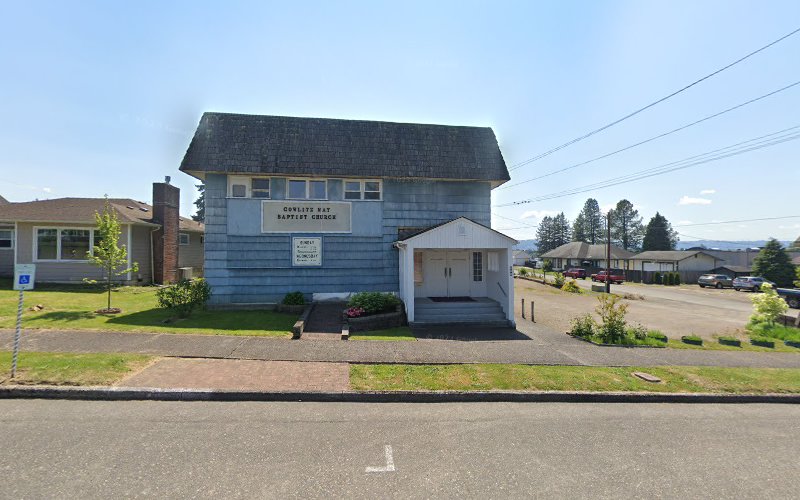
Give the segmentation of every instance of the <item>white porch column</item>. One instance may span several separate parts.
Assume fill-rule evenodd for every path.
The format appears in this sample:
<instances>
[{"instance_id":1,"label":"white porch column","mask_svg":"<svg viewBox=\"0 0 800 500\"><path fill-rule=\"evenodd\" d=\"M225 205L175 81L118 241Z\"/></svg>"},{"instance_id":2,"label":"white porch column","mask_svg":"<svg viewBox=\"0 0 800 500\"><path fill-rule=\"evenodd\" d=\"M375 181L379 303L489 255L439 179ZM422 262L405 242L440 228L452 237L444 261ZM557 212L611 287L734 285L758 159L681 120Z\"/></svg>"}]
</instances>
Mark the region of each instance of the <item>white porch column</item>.
<instances>
[{"instance_id":1,"label":"white porch column","mask_svg":"<svg viewBox=\"0 0 800 500\"><path fill-rule=\"evenodd\" d=\"M514 314L514 288L513 265L513 250L510 246L507 250L506 270L505 268L507 279L507 291L508 297L507 318L512 326L516 326Z\"/></svg>"},{"instance_id":2,"label":"white porch column","mask_svg":"<svg viewBox=\"0 0 800 500\"><path fill-rule=\"evenodd\" d=\"M402 288L405 296L403 298L405 304L408 322L414 322L414 300L415 296L414 279L414 245L407 244L401 257L403 259L401 279L403 283Z\"/></svg>"}]
</instances>

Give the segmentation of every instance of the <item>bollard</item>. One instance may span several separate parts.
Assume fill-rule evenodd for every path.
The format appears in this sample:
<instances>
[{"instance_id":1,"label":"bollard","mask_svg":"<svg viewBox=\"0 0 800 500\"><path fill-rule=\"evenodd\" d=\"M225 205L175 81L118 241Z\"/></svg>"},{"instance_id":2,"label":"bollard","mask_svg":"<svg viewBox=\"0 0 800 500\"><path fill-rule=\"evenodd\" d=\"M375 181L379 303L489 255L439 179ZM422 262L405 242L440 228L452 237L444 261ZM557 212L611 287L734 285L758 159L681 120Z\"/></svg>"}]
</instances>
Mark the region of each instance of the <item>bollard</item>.
<instances>
[{"instance_id":1,"label":"bollard","mask_svg":"<svg viewBox=\"0 0 800 500\"><path fill-rule=\"evenodd\" d=\"M525 309L524 305L525 303L525 299L523 298L521 298L521 311L522 319L525 319L525 313L524 315Z\"/></svg>"},{"instance_id":2,"label":"bollard","mask_svg":"<svg viewBox=\"0 0 800 500\"><path fill-rule=\"evenodd\" d=\"M531 308L531 312L530 317L531 315L531 321L535 323L534 306L534 301L532 300L530 304Z\"/></svg>"}]
</instances>

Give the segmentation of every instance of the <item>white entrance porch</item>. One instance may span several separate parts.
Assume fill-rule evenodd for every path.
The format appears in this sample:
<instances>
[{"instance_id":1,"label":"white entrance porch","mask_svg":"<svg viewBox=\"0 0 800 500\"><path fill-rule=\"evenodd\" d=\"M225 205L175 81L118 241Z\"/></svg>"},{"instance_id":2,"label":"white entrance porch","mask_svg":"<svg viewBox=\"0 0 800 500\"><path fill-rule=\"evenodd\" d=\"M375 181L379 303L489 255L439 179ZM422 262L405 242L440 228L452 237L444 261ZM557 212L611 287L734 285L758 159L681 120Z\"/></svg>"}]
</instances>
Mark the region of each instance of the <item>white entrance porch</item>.
<instances>
[{"instance_id":1,"label":"white entrance porch","mask_svg":"<svg viewBox=\"0 0 800 500\"><path fill-rule=\"evenodd\" d=\"M513 300L512 246L517 243L514 239L468 219L462 217L396 242L400 255L400 298L404 301L409 323L465 323L505 321L509 325L514 325ZM417 318L417 307L421 309L422 317Z\"/></svg>"}]
</instances>

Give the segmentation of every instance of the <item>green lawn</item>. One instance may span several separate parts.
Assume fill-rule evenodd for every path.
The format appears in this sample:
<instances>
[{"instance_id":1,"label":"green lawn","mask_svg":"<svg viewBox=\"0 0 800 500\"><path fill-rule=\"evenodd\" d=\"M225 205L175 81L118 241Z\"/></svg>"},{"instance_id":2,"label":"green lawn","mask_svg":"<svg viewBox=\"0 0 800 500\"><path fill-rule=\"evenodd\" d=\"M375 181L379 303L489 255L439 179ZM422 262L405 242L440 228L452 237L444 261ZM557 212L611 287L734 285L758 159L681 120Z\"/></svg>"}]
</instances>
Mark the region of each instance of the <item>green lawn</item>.
<instances>
[{"instance_id":1,"label":"green lawn","mask_svg":"<svg viewBox=\"0 0 800 500\"><path fill-rule=\"evenodd\" d=\"M800 369L769 369L701 367L603 367L541 366L485 364L459 365L401 365L371 364L367 365L351 365L350 372L351 387L357 391L376 390L389 391L412 390L440 390L463 391L488 390L618 391L673 392L738 393L800 393ZM663 382L656 384L646 382L632 375L633 371L641 371L660 377Z\"/></svg>"},{"instance_id":2,"label":"green lawn","mask_svg":"<svg viewBox=\"0 0 800 500\"><path fill-rule=\"evenodd\" d=\"M272 336L289 336L297 315L278 313L270 311L195 311L188 319L173 320L171 311L157 308L156 287L122 287L112 292L112 306L121 308L123 313L112 316L99 315L93 312L106 306L105 292L91 285L42 285L33 291L25 292L25 307L22 327L40 329L99 330L138 332ZM11 290L10 281L6 279L0 287L0 328L14 328L16 321L18 292ZM41 304L45 308L40 311L30 311L29 307Z\"/></svg>"},{"instance_id":3,"label":"green lawn","mask_svg":"<svg viewBox=\"0 0 800 500\"><path fill-rule=\"evenodd\" d=\"M30 352L19 353L17 373L14 379L10 379L10 373L12 356L11 352L0 352L0 384L47 385L111 385L130 373L144 367L153 359L151 356L123 354L73 354Z\"/></svg>"},{"instance_id":4,"label":"green lawn","mask_svg":"<svg viewBox=\"0 0 800 500\"><path fill-rule=\"evenodd\" d=\"M409 327L399 327L395 328L380 330L354 333L349 336L350 340L368 340L391 341L414 341L416 340Z\"/></svg>"}]
</instances>

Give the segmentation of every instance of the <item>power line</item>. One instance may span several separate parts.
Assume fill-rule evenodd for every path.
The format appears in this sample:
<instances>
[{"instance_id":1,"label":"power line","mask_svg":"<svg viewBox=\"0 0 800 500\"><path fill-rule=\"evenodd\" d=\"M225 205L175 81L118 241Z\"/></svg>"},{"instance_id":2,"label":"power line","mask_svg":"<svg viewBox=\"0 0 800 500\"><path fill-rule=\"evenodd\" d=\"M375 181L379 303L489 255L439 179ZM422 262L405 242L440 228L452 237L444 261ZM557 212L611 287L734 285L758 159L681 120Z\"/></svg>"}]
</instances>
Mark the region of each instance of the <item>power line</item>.
<instances>
[{"instance_id":1,"label":"power line","mask_svg":"<svg viewBox=\"0 0 800 500\"><path fill-rule=\"evenodd\" d=\"M507 217L496 213L493 213L490 215L500 218L513 222L526 225L529 227L534 228L538 227L538 225L532 225L519 220Z\"/></svg>"},{"instance_id":2,"label":"power line","mask_svg":"<svg viewBox=\"0 0 800 500\"><path fill-rule=\"evenodd\" d=\"M511 188L573 169L617 154L664 137L717 117L774 95L794 87L800 84L800 80L791 84L771 92L708 116L682 126L609 153L593 158L589 160L556 170L522 181L499 187L500 190Z\"/></svg>"},{"instance_id":3,"label":"power line","mask_svg":"<svg viewBox=\"0 0 800 500\"><path fill-rule=\"evenodd\" d=\"M671 98L708 79L724 71L795 34L800 32L800 27L787 34L721 68L689 84L674 92L628 114L610 123L558 146L538 155L518 163L509 169L511 171L538 160L614 126L654 106Z\"/></svg>"},{"instance_id":4,"label":"power line","mask_svg":"<svg viewBox=\"0 0 800 500\"><path fill-rule=\"evenodd\" d=\"M716 161L760 149L773 146L800 138L800 133L796 132L780 135L788 131L798 129L799 125L776 132L697 155L676 161L591 184L574 188L529 199L494 206L499 207L524 204L558 198L622 184L687 168Z\"/></svg>"}]
</instances>

